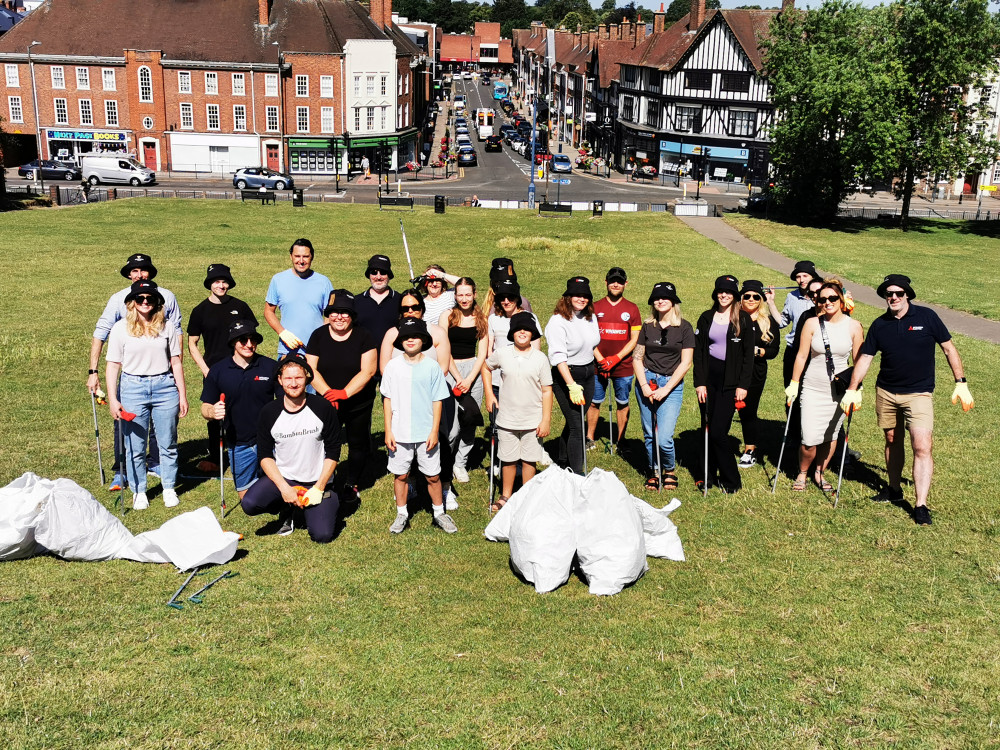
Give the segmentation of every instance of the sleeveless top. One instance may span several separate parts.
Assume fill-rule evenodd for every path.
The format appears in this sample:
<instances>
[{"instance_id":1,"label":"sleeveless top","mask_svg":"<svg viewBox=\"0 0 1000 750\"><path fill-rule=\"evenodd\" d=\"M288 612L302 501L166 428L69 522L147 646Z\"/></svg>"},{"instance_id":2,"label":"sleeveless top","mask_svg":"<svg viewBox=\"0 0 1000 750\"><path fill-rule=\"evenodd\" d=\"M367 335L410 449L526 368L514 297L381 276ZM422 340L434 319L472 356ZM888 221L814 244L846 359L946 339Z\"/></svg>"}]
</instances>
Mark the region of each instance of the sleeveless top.
<instances>
[{"instance_id":1,"label":"sleeveless top","mask_svg":"<svg viewBox=\"0 0 1000 750\"><path fill-rule=\"evenodd\" d=\"M478 341L477 330L475 326L467 327L451 326L447 328L449 341L451 345L452 358L455 360L474 359L476 355L476 348Z\"/></svg>"}]
</instances>

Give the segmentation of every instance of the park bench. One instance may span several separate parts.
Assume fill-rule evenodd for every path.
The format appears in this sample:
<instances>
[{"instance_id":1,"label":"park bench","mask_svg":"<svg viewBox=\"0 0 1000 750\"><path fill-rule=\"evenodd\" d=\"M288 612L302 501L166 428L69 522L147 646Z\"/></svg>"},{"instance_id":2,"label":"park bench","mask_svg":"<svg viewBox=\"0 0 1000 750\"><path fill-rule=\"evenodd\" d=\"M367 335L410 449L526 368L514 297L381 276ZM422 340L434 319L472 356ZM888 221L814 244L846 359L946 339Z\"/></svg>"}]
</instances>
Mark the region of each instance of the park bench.
<instances>
[{"instance_id":1,"label":"park bench","mask_svg":"<svg viewBox=\"0 0 1000 750\"><path fill-rule=\"evenodd\" d=\"M547 214L558 215L562 214L571 215L572 213L572 206L569 204L554 203L540 202L538 210L539 215Z\"/></svg>"},{"instance_id":2,"label":"park bench","mask_svg":"<svg viewBox=\"0 0 1000 750\"><path fill-rule=\"evenodd\" d=\"M379 211L385 207L396 208L407 208L412 211L414 206L414 198L407 196L383 196L379 195Z\"/></svg>"},{"instance_id":3,"label":"park bench","mask_svg":"<svg viewBox=\"0 0 1000 750\"><path fill-rule=\"evenodd\" d=\"M263 205L269 202L275 205L276 201L276 193L272 190L267 190L263 191L257 190L240 190L242 200L244 203L247 199L256 200L260 200Z\"/></svg>"}]
</instances>

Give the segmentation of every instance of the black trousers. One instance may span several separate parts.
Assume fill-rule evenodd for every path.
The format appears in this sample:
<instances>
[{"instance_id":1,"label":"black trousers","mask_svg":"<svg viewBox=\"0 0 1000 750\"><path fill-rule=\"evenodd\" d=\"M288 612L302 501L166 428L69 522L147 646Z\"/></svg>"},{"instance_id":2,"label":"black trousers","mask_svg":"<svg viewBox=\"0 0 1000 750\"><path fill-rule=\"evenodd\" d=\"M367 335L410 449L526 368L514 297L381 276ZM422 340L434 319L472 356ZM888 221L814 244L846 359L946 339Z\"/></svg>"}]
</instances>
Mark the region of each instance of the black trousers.
<instances>
[{"instance_id":1,"label":"black trousers","mask_svg":"<svg viewBox=\"0 0 1000 750\"><path fill-rule=\"evenodd\" d=\"M740 411L740 415L744 444L760 447L760 431L759 406L766 381L750 385L745 400L745 407Z\"/></svg>"},{"instance_id":2,"label":"black trousers","mask_svg":"<svg viewBox=\"0 0 1000 750\"><path fill-rule=\"evenodd\" d=\"M710 357L707 387L707 400L704 406L703 418L707 414L709 436L708 447L708 476L706 480L710 483L716 482L727 491L735 491L743 487L735 456L730 448L729 434L735 409L735 388L724 388L724 377L725 365L724 361Z\"/></svg>"},{"instance_id":3,"label":"black trousers","mask_svg":"<svg viewBox=\"0 0 1000 750\"><path fill-rule=\"evenodd\" d=\"M357 485L362 481L366 467L372 451L371 423L374 401L346 407L342 405L336 410L341 426L346 436L348 451L347 461L339 463L337 474L337 486L341 487Z\"/></svg>"},{"instance_id":4,"label":"black trousers","mask_svg":"<svg viewBox=\"0 0 1000 750\"><path fill-rule=\"evenodd\" d=\"M584 420L584 413L579 405L574 404L570 401L568 389L564 379L557 368L552 368L553 388L555 398L565 418L565 426L558 442L557 463L561 466L567 466L578 474L583 474L583 453L585 446L586 426ZM583 387L584 395L584 411L593 399L595 387L595 367L593 362L587 365L571 365L569 369L574 381Z\"/></svg>"}]
</instances>

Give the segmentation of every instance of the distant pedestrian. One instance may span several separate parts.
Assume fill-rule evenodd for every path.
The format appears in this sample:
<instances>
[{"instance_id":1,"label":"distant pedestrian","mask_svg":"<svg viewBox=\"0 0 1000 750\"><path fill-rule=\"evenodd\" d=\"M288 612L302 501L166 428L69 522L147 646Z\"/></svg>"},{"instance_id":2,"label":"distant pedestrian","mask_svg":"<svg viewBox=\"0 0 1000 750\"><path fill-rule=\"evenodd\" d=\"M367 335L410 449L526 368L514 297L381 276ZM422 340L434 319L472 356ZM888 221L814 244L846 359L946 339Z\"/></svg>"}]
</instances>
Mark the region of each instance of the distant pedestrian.
<instances>
[{"instance_id":1,"label":"distant pedestrian","mask_svg":"<svg viewBox=\"0 0 1000 750\"><path fill-rule=\"evenodd\" d=\"M363 155L361 162L361 166L365 179L370 178L370 163L369 159L367 155Z\"/></svg>"},{"instance_id":2,"label":"distant pedestrian","mask_svg":"<svg viewBox=\"0 0 1000 750\"><path fill-rule=\"evenodd\" d=\"M873 322L860 351L848 389L840 405L845 410L861 406L861 394L858 389L877 353L882 352L881 367L876 383L875 408L879 426L884 430L888 483L873 499L883 502L902 502L901 475L905 459L904 428L910 432L915 492L914 520L920 525L930 525L931 517L927 504L933 471L932 447L933 409L932 396L935 384L934 345L941 346L956 382L951 399L952 404L960 402L966 413L975 406L968 387L961 358L946 327L937 314L928 308L910 304L915 295L908 277L899 273L886 276L876 292L887 301L887 311Z\"/></svg>"},{"instance_id":3,"label":"distant pedestrian","mask_svg":"<svg viewBox=\"0 0 1000 750\"><path fill-rule=\"evenodd\" d=\"M329 301L333 286L327 277L313 270L314 250L312 243L307 238L298 238L292 244L289 251L292 267L273 276L266 294L264 319L279 336L278 357L303 349L311 333L323 323L323 312Z\"/></svg>"}]
</instances>

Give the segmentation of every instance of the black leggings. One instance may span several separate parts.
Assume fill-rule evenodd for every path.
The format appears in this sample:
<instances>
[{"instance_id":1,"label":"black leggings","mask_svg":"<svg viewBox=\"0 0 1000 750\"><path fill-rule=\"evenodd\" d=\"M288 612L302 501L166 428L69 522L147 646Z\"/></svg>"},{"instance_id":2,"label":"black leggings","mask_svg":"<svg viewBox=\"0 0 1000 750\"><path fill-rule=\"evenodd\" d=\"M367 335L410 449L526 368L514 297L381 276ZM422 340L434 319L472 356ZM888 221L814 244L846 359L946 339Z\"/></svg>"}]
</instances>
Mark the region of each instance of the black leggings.
<instances>
[{"instance_id":1,"label":"black leggings","mask_svg":"<svg viewBox=\"0 0 1000 750\"><path fill-rule=\"evenodd\" d=\"M556 368L552 368L553 388L555 398L565 418L565 426L559 439L557 461L560 466L569 466L576 474L583 474L583 452L585 448L585 429L584 414L579 406L570 401L568 388L563 377ZM574 381L583 387L584 395L584 408L593 401L595 385L595 368L593 362L587 365L570 365L569 369Z\"/></svg>"},{"instance_id":2,"label":"black leggings","mask_svg":"<svg viewBox=\"0 0 1000 750\"><path fill-rule=\"evenodd\" d=\"M745 400L745 406L740 412L740 419L744 441L744 445L760 446L760 420L758 414L759 406L766 381L758 383L753 383L748 390Z\"/></svg>"},{"instance_id":3,"label":"black leggings","mask_svg":"<svg viewBox=\"0 0 1000 750\"><path fill-rule=\"evenodd\" d=\"M374 402L366 402L355 406L346 407L342 404L337 410L342 430L344 431L348 448L348 460L339 464L337 487L358 485L363 479L368 460L372 452L371 423Z\"/></svg>"},{"instance_id":4,"label":"black leggings","mask_svg":"<svg viewBox=\"0 0 1000 750\"><path fill-rule=\"evenodd\" d=\"M707 401L703 408L707 411L709 434L708 467L708 481L712 482L718 474L718 484L728 491L735 491L741 488L742 484L735 456L730 448L730 438L729 434L735 409L735 388L724 388L725 362L709 356L709 367L707 387Z\"/></svg>"}]
</instances>

